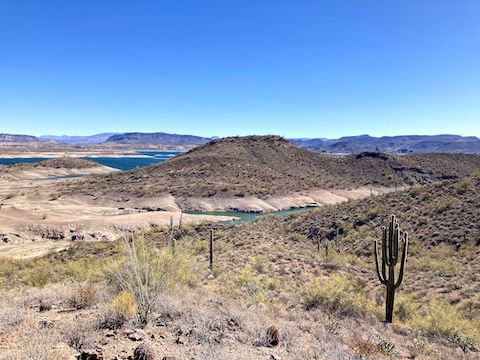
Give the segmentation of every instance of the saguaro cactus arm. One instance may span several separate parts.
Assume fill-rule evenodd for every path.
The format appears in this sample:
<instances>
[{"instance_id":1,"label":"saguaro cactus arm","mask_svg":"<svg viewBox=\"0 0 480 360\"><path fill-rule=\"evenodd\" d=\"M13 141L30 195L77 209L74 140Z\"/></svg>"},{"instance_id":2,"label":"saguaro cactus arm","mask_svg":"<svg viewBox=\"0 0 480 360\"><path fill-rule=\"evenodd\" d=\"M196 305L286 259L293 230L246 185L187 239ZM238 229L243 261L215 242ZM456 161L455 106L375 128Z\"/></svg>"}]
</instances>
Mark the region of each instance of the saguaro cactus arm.
<instances>
[{"instance_id":1,"label":"saguaro cactus arm","mask_svg":"<svg viewBox=\"0 0 480 360\"><path fill-rule=\"evenodd\" d=\"M406 262L408 245L408 233L404 232L403 243L403 249L401 263L397 281L395 284L395 288L398 288L401 284L403 279L405 263Z\"/></svg>"},{"instance_id":2,"label":"saguaro cactus arm","mask_svg":"<svg viewBox=\"0 0 480 360\"><path fill-rule=\"evenodd\" d=\"M383 285L386 285L386 279L384 263L382 260L382 273L380 273L379 266L378 246L378 242L376 239L374 243L375 263L376 267L376 271L378 278Z\"/></svg>"}]
</instances>

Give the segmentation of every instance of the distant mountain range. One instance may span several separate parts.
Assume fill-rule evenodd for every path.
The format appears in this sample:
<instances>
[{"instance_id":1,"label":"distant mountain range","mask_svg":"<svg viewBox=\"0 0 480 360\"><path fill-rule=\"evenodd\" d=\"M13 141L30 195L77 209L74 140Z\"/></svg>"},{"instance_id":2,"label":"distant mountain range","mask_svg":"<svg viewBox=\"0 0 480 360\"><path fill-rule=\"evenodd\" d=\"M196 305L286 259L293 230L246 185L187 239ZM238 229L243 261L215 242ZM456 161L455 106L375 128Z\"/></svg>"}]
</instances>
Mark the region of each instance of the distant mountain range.
<instances>
[{"instance_id":1,"label":"distant mountain range","mask_svg":"<svg viewBox=\"0 0 480 360\"><path fill-rule=\"evenodd\" d=\"M295 138L289 140L299 146L317 152L352 154L357 154L362 152L403 153L437 153L441 152L452 153L480 153L480 138L473 136L463 137L461 135L446 135L416 135L394 136L374 137L366 135L343 137L336 139L316 138L312 139L306 138ZM203 137L191 135L172 134L160 132L152 133L130 132L132 133L104 133L88 136L62 136L48 135L37 137L26 135L0 134L0 143L27 143L51 141L58 143L71 144L105 144L150 145L160 145L184 147L191 147L205 144L218 137Z\"/></svg>"},{"instance_id":2,"label":"distant mountain range","mask_svg":"<svg viewBox=\"0 0 480 360\"><path fill-rule=\"evenodd\" d=\"M127 144L137 144L168 145L182 146L201 145L213 140L215 138L208 138L190 135L169 134L160 132L158 133L142 133L136 132L134 133L129 133L114 135L110 137L105 141L106 143Z\"/></svg>"},{"instance_id":3,"label":"distant mountain range","mask_svg":"<svg viewBox=\"0 0 480 360\"><path fill-rule=\"evenodd\" d=\"M466 153L480 153L480 139L473 136L465 137L457 135L417 135L395 136L374 137L367 135L344 137L337 139L292 139L291 141L300 146L313 151L332 153L350 153L354 154L364 152L403 153L431 152Z\"/></svg>"},{"instance_id":4,"label":"distant mountain range","mask_svg":"<svg viewBox=\"0 0 480 360\"><path fill-rule=\"evenodd\" d=\"M27 143L38 142L39 140L37 137L28 135L22 135L10 134L0 133L0 143Z\"/></svg>"},{"instance_id":5,"label":"distant mountain range","mask_svg":"<svg viewBox=\"0 0 480 360\"><path fill-rule=\"evenodd\" d=\"M49 141L53 141L58 143L73 144L99 144L105 142L109 138L114 135L121 134L119 133L115 133L103 133L87 136L72 136L64 135L60 136L52 135L44 135L40 136L40 140Z\"/></svg>"}]
</instances>

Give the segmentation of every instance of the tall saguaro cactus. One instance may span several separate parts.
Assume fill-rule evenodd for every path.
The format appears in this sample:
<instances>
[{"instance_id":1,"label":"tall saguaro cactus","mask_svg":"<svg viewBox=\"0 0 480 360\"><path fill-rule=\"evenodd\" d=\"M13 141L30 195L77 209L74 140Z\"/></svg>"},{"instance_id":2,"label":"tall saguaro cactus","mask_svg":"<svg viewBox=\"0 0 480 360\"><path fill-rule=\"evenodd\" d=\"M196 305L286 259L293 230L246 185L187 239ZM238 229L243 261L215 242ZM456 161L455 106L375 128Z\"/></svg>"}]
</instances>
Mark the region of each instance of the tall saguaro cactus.
<instances>
[{"instance_id":1,"label":"tall saguaro cactus","mask_svg":"<svg viewBox=\"0 0 480 360\"><path fill-rule=\"evenodd\" d=\"M382 284L386 286L386 322L392 323L393 318L393 314L395 291L401 284L403 279L405 263L406 262L408 243L408 233L404 232L402 238L400 235L399 225L394 214L392 216L388 228L384 226L382 233L381 268L379 265L378 240L375 240L374 245L375 260L377 276ZM403 251L399 260L399 241L401 238L403 245ZM397 279L395 279L395 268L400 259L400 266Z\"/></svg>"},{"instance_id":2,"label":"tall saguaro cactus","mask_svg":"<svg viewBox=\"0 0 480 360\"><path fill-rule=\"evenodd\" d=\"M209 252L209 261L210 269L213 270L213 256L214 236L214 232L212 228L210 231Z\"/></svg>"}]
</instances>

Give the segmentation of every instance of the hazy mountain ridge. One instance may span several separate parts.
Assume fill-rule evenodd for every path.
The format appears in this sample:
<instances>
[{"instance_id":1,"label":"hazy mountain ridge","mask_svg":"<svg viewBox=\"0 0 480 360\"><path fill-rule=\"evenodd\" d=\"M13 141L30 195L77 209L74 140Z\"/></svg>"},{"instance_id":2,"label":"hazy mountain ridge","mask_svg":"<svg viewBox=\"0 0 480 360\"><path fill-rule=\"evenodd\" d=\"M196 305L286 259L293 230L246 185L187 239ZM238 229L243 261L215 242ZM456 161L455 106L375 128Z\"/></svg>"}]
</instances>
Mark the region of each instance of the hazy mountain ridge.
<instances>
[{"instance_id":1,"label":"hazy mountain ridge","mask_svg":"<svg viewBox=\"0 0 480 360\"><path fill-rule=\"evenodd\" d=\"M27 143L38 142L40 141L37 137L29 135L16 134L12 134L0 133L0 143Z\"/></svg>"},{"instance_id":2,"label":"hazy mountain ridge","mask_svg":"<svg viewBox=\"0 0 480 360\"><path fill-rule=\"evenodd\" d=\"M313 151L335 153L359 153L367 151L390 153L440 152L465 153L480 153L480 139L474 136L463 137L465 136L444 134L445 135L414 135L374 137L367 135L352 136L335 139L326 140L322 139L307 139L309 140L296 139L292 141L298 145L309 149Z\"/></svg>"},{"instance_id":3,"label":"hazy mountain ridge","mask_svg":"<svg viewBox=\"0 0 480 360\"><path fill-rule=\"evenodd\" d=\"M145 133L135 132L133 133L129 133L114 135L105 140L106 143L129 144L147 144L170 145L179 145L183 146L188 145L202 145L213 139L198 136L190 135L172 134L160 132L154 133Z\"/></svg>"},{"instance_id":4,"label":"hazy mountain ridge","mask_svg":"<svg viewBox=\"0 0 480 360\"><path fill-rule=\"evenodd\" d=\"M73 144L99 144L105 142L109 138L114 135L118 135L123 133L113 132L106 133L102 133L91 135L84 136L80 136L60 135L61 136L53 135L44 135L40 136L41 140L49 141L53 141L58 143Z\"/></svg>"}]
</instances>

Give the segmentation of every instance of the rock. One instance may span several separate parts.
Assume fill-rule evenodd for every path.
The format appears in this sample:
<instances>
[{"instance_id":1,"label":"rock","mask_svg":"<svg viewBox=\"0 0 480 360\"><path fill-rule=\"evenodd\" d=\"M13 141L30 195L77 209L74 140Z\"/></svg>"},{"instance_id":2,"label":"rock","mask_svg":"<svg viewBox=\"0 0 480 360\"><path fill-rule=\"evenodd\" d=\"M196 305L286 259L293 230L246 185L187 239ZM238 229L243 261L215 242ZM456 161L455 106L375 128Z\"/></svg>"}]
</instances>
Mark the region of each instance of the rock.
<instances>
[{"instance_id":1,"label":"rock","mask_svg":"<svg viewBox=\"0 0 480 360\"><path fill-rule=\"evenodd\" d=\"M99 357L96 352L89 350L84 350L77 356L77 360L102 360L103 358L104 357Z\"/></svg>"},{"instance_id":2,"label":"rock","mask_svg":"<svg viewBox=\"0 0 480 360\"><path fill-rule=\"evenodd\" d=\"M280 333L277 327L273 325L267 329L265 338L266 340L266 345L270 347L274 347L278 345L280 341Z\"/></svg>"},{"instance_id":3,"label":"rock","mask_svg":"<svg viewBox=\"0 0 480 360\"><path fill-rule=\"evenodd\" d=\"M38 310L41 312L43 312L48 311L52 309L52 304L44 301L40 301L40 302L38 306Z\"/></svg>"},{"instance_id":4,"label":"rock","mask_svg":"<svg viewBox=\"0 0 480 360\"><path fill-rule=\"evenodd\" d=\"M176 360L176 358L172 356L166 356L161 359L163 360Z\"/></svg>"},{"instance_id":5,"label":"rock","mask_svg":"<svg viewBox=\"0 0 480 360\"><path fill-rule=\"evenodd\" d=\"M141 344L135 348L133 356L133 360L154 360L155 356L153 351L150 346L144 343Z\"/></svg>"},{"instance_id":6,"label":"rock","mask_svg":"<svg viewBox=\"0 0 480 360\"><path fill-rule=\"evenodd\" d=\"M143 337L138 333L137 332L133 332L133 333L127 335L127 338L132 341L142 341Z\"/></svg>"}]
</instances>

